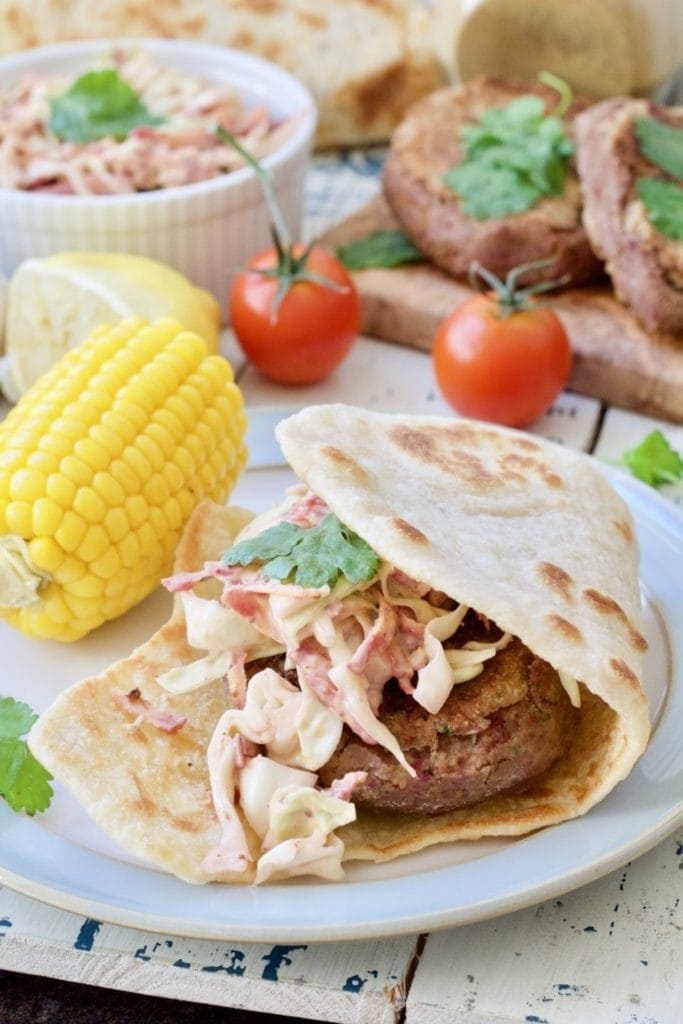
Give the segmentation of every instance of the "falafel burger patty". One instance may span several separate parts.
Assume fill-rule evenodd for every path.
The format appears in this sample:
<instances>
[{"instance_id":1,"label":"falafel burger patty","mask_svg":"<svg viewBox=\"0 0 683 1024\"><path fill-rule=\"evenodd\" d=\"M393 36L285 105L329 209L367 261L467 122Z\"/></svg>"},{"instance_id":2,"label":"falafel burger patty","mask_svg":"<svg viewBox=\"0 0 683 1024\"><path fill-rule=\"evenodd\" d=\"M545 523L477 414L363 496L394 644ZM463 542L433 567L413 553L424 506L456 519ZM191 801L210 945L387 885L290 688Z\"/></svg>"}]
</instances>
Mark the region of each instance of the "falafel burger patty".
<instances>
[{"instance_id":1,"label":"falafel burger patty","mask_svg":"<svg viewBox=\"0 0 683 1024\"><path fill-rule=\"evenodd\" d=\"M415 704L411 698L389 684L378 716L396 737L409 763L417 772L413 778L381 747L366 745L347 728L333 756L320 770L319 781L326 786L349 771L367 771L366 781L354 790L354 802L367 809L429 815L472 805L495 794L509 792L544 773L566 751L572 737L574 710L555 670L515 640L496 655L476 679L455 687L439 713L433 716Z\"/></svg>"},{"instance_id":2,"label":"falafel burger patty","mask_svg":"<svg viewBox=\"0 0 683 1024\"><path fill-rule=\"evenodd\" d=\"M543 198L527 211L478 220L464 212L458 195L443 182L444 174L463 160L463 151L459 141L459 129L478 120L488 109L503 107L524 94L534 94L545 100L549 114L557 104L557 93L539 83L521 83L480 76L464 84L437 90L413 105L393 134L383 173L383 191L403 230L432 263L454 277L464 277L475 260L501 278L516 266L546 259L550 265L526 273L525 281L557 280L566 276L573 286L601 278L603 267L593 251L582 221L582 203L580 189L573 161L569 162L563 194ZM571 134L573 116L589 102L575 99L566 118L567 130Z\"/></svg>"}]
</instances>

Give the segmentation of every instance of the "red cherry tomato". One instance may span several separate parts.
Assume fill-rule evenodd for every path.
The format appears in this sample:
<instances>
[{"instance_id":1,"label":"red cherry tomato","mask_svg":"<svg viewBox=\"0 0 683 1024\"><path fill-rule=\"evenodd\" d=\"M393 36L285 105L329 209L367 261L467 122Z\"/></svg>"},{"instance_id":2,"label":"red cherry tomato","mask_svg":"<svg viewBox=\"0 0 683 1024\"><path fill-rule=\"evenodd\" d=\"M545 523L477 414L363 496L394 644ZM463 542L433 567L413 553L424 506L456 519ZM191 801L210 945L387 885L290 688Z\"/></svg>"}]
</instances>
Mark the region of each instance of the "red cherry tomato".
<instances>
[{"instance_id":1,"label":"red cherry tomato","mask_svg":"<svg viewBox=\"0 0 683 1024\"><path fill-rule=\"evenodd\" d=\"M567 335L557 315L550 308L529 304L524 308L505 312L497 295L479 294L468 300L445 319L438 329L433 349L433 362L437 383L447 402L462 415L515 427L525 426L546 411L567 382L572 364L572 353Z\"/></svg>"},{"instance_id":2,"label":"red cherry tomato","mask_svg":"<svg viewBox=\"0 0 683 1024\"><path fill-rule=\"evenodd\" d=\"M274 248L263 251L249 261L248 267L235 278L230 293L230 310L232 325L239 343L250 361L269 378L286 384L303 384L318 381L329 375L345 358L357 337L361 321L360 301L351 277L335 256L321 248L314 246L306 257L301 278L294 276L281 300L277 302L279 256ZM295 259L304 253L304 246L297 244L291 248ZM275 271L272 277L258 271ZM309 279L314 275L325 282Z\"/></svg>"}]
</instances>

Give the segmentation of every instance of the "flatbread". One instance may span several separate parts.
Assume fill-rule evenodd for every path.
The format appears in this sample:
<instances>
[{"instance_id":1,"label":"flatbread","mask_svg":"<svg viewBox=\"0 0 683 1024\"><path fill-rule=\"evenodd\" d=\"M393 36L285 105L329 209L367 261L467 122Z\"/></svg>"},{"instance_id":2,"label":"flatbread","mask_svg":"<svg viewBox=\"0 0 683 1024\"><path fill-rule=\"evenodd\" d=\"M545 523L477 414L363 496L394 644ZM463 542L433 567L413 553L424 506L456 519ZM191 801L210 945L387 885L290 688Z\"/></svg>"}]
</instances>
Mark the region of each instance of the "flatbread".
<instances>
[{"instance_id":1,"label":"flatbread","mask_svg":"<svg viewBox=\"0 0 683 1024\"><path fill-rule=\"evenodd\" d=\"M382 860L438 842L489 835L516 835L584 813L628 774L647 743L649 728L647 701L642 688L642 659L646 644L642 634L635 535L629 509L586 456L515 431L462 420L377 414L341 405L311 407L281 423L275 434L291 466L346 524L362 536L381 557L418 579L485 614L558 670L585 683L578 730L569 752L542 780L513 795L492 798L475 807L430 817L428 823L415 817L368 815L343 831L348 856Z\"/></svg>"},{"instance_id":2,"label":"flatbread","mask_svg":"<svg viewBox=\"0 0 683 1024\"><path fill-rule=\"evenodd\" d=\"M152 638L99 676L85 679L65 691L38 721L29 735L30 750L77 799L100 827L125 849L192 883L204 882L217 877L202 870L202 860L218 844L222 833L213 808L205 753L217 721L226 707L226 690L219 682L187 694L169 695L156 682L156 676L179 664L195 660L201 654L187 644L181 601L176 596L171 619ZM252 516L244 510L219 506L207 500L199 505L186 526L177 553L175 570L194 568L221 553ZM189 718L181 730L169 735L148 724L132 730L133 716L122 709L115 696L136 688L154 705ZM233 877L229 874L218 876L221 881L253 882L253 872Z\"/></svg>"},{"instance_id":3,"label":"flatbread","mask_svg":"<svg viewBox=\"0 0 683 1024\"><path fill-rule=\"evenodd\" d=\"M248 51L283 66L308 85L319 107L318 147L357 145L386 140L411 103L443 82L444 75L425 38L426 27L425 12L405 0L178 0L171 4L151 4L134 0L112 0L105 4L93 4L87 0L42 0L38 15L29 0L0 0L0 21L3 25L0 53L67 40L95 38L118 40L122 37L163 37L202 41Z\"/></svg>"},{"instance_id":4,"label":"flatbread","mask_svg":"<svg viewBox=\"0 0 683 1024\"><path fill-rule=\"evenodd\" d=\"M363 813L341 832L348 859L385 860L441 842L495 835L518 835L584 813L627 775L648 741L648 705L641 686L643 652L634 529L627 507L586 457L524 434L462 420L384 415L340 405L311 407L281 423L276 434L292 467L338 516L398 568L486 614L559 670L582 679L582 705L569 751L542 779L510 795L491 798L473 807L430 817ZM205 750L226 700L220 683L178 697L163 692L154 681L157 674L198 656L185 642L182 609L178 601L171 619L148 643L98 677L74 685L39 720L28 738L33 752L120 845L191 882L209 881L201 862L221 837L211 802ZM176 571L195 569L224 550L249 514L203 502L189 522L177 554ZM135 687L151 702L188 716L188 725L171 736L145 725L132 733L129 719L116 704L115 693ZM254 875L225 876L218 880L249 883Z\"/></svg>"}]
</instances>

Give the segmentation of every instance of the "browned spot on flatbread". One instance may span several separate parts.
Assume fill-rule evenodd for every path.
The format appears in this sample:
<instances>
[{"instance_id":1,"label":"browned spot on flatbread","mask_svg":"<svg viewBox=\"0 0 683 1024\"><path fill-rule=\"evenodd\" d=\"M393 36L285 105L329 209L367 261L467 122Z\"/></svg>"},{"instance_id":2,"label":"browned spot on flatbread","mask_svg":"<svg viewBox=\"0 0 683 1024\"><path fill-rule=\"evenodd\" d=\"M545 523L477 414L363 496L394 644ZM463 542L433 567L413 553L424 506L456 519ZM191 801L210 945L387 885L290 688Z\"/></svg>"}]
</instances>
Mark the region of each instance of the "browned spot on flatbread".
<instances>
[{"instance_id":1,"label":"browned spot on flatbread","mask_svg":"<svg viewBox=\"0 0 683 1024\"><path fill-rule=\"evenodd\" d=\"M159 812L159 808L155 801L147 795L140 779L134 771L130 771L129 775L132 784L131 789L130 807L135 811L150 816L156 816Z\"/></svg>"},{"instance_id":2,"label":"browned spot on flatbread","mask_svg":"<svg viewBox=\"0 0 683 1024\"><path fill-rule=\"evenodd\" d=\"M243 9L254 14L263 14L265 15L278 13L282 8L281 0L232 0L232 7L239 9Z\"/></svg>"},{"instance_id":3,"label":"browned spot on flatbread","mask_svg":"<svg viewBox=\"0 0 683 1024\"><path fill-rule=\"evenodd\" d=\"M622 659L614 658L609 658L609 664L615 674L632 687L639 690L640 684L638 677L628 665Z\"/></svg>"},{"instance_id":4,"label":"browned spot on flatbread","mask_svg":"<svg viewBox=\"0 0 683 1024\"><path fill-rule=\"evenodd\" d=\"M343 467L350 472L351 477L359 483L366 483L369 479L369 474L357 461L347 454L334 446L330 445L324 445L321 450L321 454L331 461Z\"/></svg>"},{"instance_id":5,"label":"browned spot on flatbread","mask_svg":"<svg viewBox=\"0 0 683 1024\"><path fill-rule=\"evenodd\" d=\"M543 581L550 589L559 594L568 600L572 597L573 580L569 573L560 567L552 563L546 562L539 562L536 566L536 570Z\"/></svg>"},{"instance_id":6,"label":"browned spot on flatbread","mask_svg":"<svg viewBox=\"0 0 683 1024\"><path fill-rule=\"evenodd\" d=\"M169 820L172 825L180 831L188 833L193 833L201 830L201 826L197 819L187 817L171 816Z\"/></svg>"},{"instance_id":7,"label":"browned spot on flatbread","mask_svg":"<svg viewBox=\"0 0 683 1024\"><path fill-rule=\"evenodd\" d=\"M538 476L547 486L560 489L563 485L563 479L556 473L541 459L528 455L522 455L511 451L500 457L498 461L503 471L518 470L527 470L529 479L532 473Z\"/></svg>"},{"instance_id":8,"label":"browned spot on flatbread","mask_svg":"<svg viewBox=\"0 0 683 1024\"><path fill-rule=\"evenodd\" d=\"M311 11L295 10L296 17L303 23L314 29L324 29L327 23L325 17L316 13Z\"/></svg>"},{"instance_id":9,"label":"browned spot on flatbread","mask_svg":"<svg viewBox=\"0 0 683 1024\"><path fill-rule=\"evenodd\" d=\"M479 457L460 447L461 442L453 428L427 427L418 430L408 426L393 426L390 432L390 439L399 448L420 462L436 466L445 472L465 482L475 491L484 491L501 486L502 482L498 476L488 471Z\"/></svg>"},{"instance_id":10,"label":"browned spot on flatbread","mask_svg":"<svg viewBox=\"0 0 683 1024\"><path fill-rule=\"evenodd\" d=\"M400 517L393 517L390 522L393 527L400 533L412 542L423 544L429 544L428 538L416 527Z\"/></svg>"},{"instance_id":11,"label":"browned spot on flatbread","mask_svg":"<svg viewBox=\"0 0 683 1024\"><path fill-rule=\"evenodd\" d=\"M537 451L541 449L538 443L528 438L520 437L518 438L513 438L511 442L518 447L528 451Z\"/></svg>"},{"instance_id":12,"label":"browned spot on flatbread","mask_svg":"<svg viewBox=\"0 0 683 1024\"><path fill-rule=\"evenodd\" d=\"M644 652L647 648L647 641L639 631L633 626L624 610L615 599L592 588L586 588L583 592L584 597L593 608L603 615L611 615L623 623L628 629L630 642L635 649Z\"/></svg>"},{"instance_id":13,"label":"browned spot on flatbread","mask_svg":"<svg viewBox=\"0 0 683 1024\"><path fill-rule=\"evenodd\" d=\"M629 522L625 520L614 520L613 523L616 529L628 543L633 543L634 538L632 528Z\"/></svg>"},{"instance_id":14,"label":"browned spot on flatbread","mask_svg":"<svg viewBox=\"0 0 683 1024\"><path fill-rule=\"evenodd\" d=\"M233 48L249 50L255 48L255 40L252 33L245 29L240 29L232 35L230 42Z\"/></svg>"},{"instance_id":15,"label":"browned spot on flatbread","mask_svg":"<svg viewBox=\"0 0 683 1024\"><path fill-rule=\"evenodd\" d=\"M551 626L564 636L567 639L576 642L583 642L583 637L579 629L572 623L563 617L555 613L549 613L546 617Z\"/></svg>"}]
</instances>

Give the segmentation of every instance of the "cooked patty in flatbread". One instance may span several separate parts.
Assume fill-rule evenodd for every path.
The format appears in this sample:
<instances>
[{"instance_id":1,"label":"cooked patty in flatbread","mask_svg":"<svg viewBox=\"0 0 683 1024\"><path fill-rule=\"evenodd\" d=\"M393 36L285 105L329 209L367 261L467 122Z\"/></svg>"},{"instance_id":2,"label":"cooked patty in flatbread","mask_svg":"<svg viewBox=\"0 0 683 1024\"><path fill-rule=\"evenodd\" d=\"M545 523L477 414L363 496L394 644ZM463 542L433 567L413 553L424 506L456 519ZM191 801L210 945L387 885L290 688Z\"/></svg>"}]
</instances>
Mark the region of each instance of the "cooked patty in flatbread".
<instances>
[{"instance_id":1,"label":"cooked patty in flatbread","mask_svg":"<svg viewBox=\"0 0 683 1024\"><path fill-rule=\"evenodd\" d=\"M434 814L472 805L494 794L509 792L544 773L568 748L572 735L575 712L554 668L533 654L518 640L514 640L485 664L482 673L471 681L455 686L439 713L430 714L409 695L402 692L395 680L387 684L377 716L392 732L418 776L412 779L394 757L381 746L367 744L346 726L333 757L319 770L319 785L328 786L347 772L361 770L369 773L366 782L354 790L354 803L368 809L424 814ZM470 611L457 634L457 642L498 639L500 632ZM246 668L249 678L266 667L282 673L295 686L298 680L295 671L284 671L284 654L252 661ZM454 645L455 636L443 646Z\"/></svg>"},{"instance_id":2,"label":"cooked patty in flatbread","mask_svg":"<svg viewBox=\"0 0 683 1024\"><path fill-rule=\"evenodd\" d=\"M347 728L332 759L319 772L320 783L326 786L349 770L365 770L368 774L366 782L354 791L354 802L365 808L428 815L470 806L492 795L509 792L546 771L568 748L572 732L573 709L555 671L516 640L492 659L478 678L454 687L442 710L433 716L393 685L387 687L379 716L398 741L418 777L412 779L384 748L366 745Z\"/></svg>"}]
</instances>

